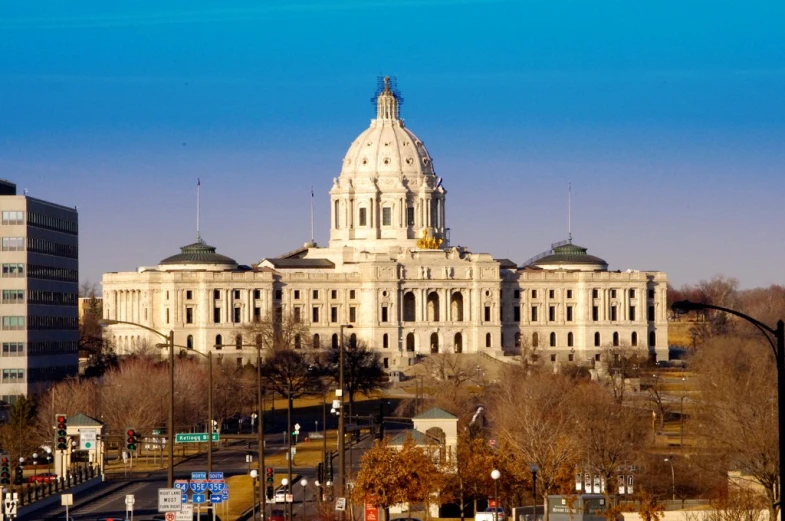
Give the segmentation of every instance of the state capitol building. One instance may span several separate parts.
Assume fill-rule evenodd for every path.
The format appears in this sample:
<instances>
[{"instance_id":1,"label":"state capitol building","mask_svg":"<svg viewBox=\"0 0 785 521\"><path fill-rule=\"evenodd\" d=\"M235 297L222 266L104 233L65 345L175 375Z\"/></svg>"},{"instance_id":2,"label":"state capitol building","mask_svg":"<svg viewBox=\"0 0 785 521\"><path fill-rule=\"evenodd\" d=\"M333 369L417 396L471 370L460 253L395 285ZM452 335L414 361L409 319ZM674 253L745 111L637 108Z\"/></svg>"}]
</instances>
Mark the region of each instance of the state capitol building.
<instances>
[{"instance_id":1,"label":"state capitol building","mask_svg":"<svg viewBox=\"0 0 785 521\"><path fill-rule=\"evenodd\" d=\"M607 262L568 240L552 245L551 249L522 265L450 244L446 221L446 191L435 174L430 153L399 116L399 97L387 82L376 98L377 116L352 143L330 190L330 236L327 248L311 243L278 257L265 258L253 266L240 265L201 240L181 248L181 252L160 261L156 266L103 274L104 318L137 323L166 334L173 329L176 343L203 352L210 351L241 363L255 360L254 339L241 336L250 323L266 317L291 316L309 325L308 338L295 338L294 348L320 351L338 343L340 325L352 325L344 331L348 341L361 340L379 352L386 368L411 366L418 354L483 352L496 357L525 349L536 352L541 362L592 363L610 345L628 345L646 349L652 358L667 360L666 273L654 271L609 271ZM157 343L161 339L136 326L116 324L106 330L120 355L134 351L143 342Z\"/></svg>"}]
</instances>

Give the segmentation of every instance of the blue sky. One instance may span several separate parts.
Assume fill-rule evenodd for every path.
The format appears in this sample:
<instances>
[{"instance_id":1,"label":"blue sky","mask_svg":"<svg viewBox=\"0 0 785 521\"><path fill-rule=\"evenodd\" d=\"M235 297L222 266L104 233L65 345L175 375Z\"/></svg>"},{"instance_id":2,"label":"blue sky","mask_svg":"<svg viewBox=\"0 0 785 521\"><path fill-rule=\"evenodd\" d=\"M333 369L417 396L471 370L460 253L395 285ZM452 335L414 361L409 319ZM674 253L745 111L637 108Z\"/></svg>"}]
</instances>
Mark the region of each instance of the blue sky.
<instances>
[{"instance_id":1,"label":"blue sky","mask_svg":"<svg viewBox=\"0 0 785 521\"><path fill-rule=\"evenodd\" d=\"M738 278L744 288L783 282L785 198L785 7L781 2L384 0L83 2L3 2L0 9L0 176L29 189L30 195L80 207L81 279L99 280L102 273L152 265L195 239L195 183L202 181L202 236L222 252L246 264L296 248L310 238L309 194L315 187L316 242L327 243L329 224L328 192L346 150L374 114L370 101L378 75L394 74L405 99L401 116L427 146L448 191L447 220L454 243L521 263L567 235L567 183L572 183L574 240L619 269L663 269L676 286L720 273Z\"/></svg>"}]
</instances>

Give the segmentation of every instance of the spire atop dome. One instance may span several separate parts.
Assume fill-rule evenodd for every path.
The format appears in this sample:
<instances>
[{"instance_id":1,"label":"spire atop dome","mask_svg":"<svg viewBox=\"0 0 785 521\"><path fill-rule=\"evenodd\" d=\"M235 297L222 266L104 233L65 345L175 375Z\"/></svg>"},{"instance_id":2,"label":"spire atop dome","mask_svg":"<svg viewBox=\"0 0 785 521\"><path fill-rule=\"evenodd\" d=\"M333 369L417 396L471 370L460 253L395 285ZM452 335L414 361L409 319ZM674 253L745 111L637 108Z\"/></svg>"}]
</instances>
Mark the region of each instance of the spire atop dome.
<instances>
[{"instance_id":1,"label":"spire atop dome","mask_svg":"<svg viewBox=\"0 0 785 521\"><path fill-rule=\"evenodd\" d=\"M396 79L386 75L384 78L379 78L376 96L371 100L377 104L377 120L399 121L399 106L404 101L397 89L396 83Z\"/></svg>"}]
</instances>

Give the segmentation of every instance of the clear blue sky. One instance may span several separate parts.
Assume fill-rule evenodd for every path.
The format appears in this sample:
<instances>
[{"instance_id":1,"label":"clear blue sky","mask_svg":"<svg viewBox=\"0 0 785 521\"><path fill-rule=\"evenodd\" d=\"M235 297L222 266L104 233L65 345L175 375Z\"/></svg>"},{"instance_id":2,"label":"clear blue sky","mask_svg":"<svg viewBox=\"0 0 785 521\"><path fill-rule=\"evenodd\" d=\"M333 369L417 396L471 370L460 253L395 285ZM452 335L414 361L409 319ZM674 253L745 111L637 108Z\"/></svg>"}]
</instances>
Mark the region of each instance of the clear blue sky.
<instances>
[{"instance_id":1,"label":"clear blue sky","mask_svg":"<svg viewBox=\"0 0 785 521\"><path fill-rule=\"evenodd\" d=\"M370 101L378 74L396 75L406 101L401 112L408 125L426 144L448 191L447 218L454 243L521 263L567 235L567 182L573 183L573 240L609 262L612 269L654 269L666 271L676 286L720 273L740 279L743 288L784 282L785 234L785 14L784 2L618 1L269 0L84 2L3 2L0 6L0 176L16 182L33 196L80 207L81 278L98 282L102 273L152 265L195 239L195 183L202 180L202 236L221 252L247 264L294 249L310 238L309 193L315 187L316 242L326 244L329 225L328 191L347 148L374 115Z\"/></svg>"}]
</instances>

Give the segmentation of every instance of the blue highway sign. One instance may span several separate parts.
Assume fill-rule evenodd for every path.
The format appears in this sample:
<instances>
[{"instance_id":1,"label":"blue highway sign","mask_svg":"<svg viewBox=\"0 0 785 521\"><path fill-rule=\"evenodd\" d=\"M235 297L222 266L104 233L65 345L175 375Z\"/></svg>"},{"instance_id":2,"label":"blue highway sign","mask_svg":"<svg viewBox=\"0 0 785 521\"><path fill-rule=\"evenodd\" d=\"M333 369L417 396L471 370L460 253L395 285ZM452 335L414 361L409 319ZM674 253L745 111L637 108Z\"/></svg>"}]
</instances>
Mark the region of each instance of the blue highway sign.
<instances>
[{"instance_id":1,"label":"blue highway sign","mask_svg":"<svg viewBox=\"0 0 785 521\"><path fill-rule=\"evenodd\" d=\"M221 494L211 494L210 497L210 502L214 504L218 504L222 502L223 499Z\"/></svg>"},{"instance_id":2,"label":"blue highway sign","mask_svg":"<svg viewBox=\"0 0 785 521\"><path fill-rule=\"evenodd\" d=\"M213 480L223 480L224 478L224 473L222 472L210 472L209 475L208 479Z\"/></svg>"},{"instance_id":3,"label":"blue highway sign","mask_svg":"<svg viewBox=\"0 0 785 521\"><path fill-rule=\"evenodd\" d=\"M206 502L206 498L204 494L193 494L192 499L194 504L203 504Z\"/></svg>"}]
</instances>

